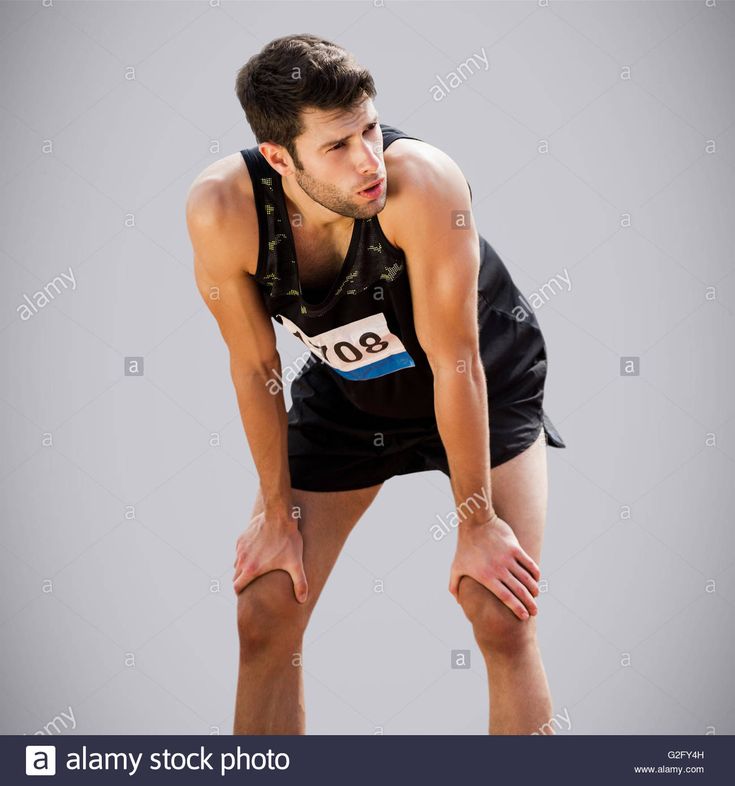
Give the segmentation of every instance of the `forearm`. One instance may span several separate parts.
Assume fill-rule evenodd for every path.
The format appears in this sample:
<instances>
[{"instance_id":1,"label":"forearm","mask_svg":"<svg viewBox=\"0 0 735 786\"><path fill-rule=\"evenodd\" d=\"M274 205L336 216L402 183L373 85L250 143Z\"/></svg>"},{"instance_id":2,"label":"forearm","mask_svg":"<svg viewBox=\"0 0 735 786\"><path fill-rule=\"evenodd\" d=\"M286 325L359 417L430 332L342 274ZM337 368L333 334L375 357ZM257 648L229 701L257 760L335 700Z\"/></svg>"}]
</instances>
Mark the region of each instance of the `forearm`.
<instances>
[{"instance_id":1,"label":"forearm","mask_svg":"<svg viewBox=\"0 0 735 786\"><path fill-rule=\"evenodd\" d=\"M478 354L471 355L460 371L457 363L434 364L434 400L437 425L448 460L451 485L460 520L495 513L492 504L490 466L490 442L486 377Z\"/></svg>"},{"instance_id":2,"label":"forearm","mask_svg":"<svg viewBox=\"0 0 735 786\"><path fill-rule=\"evenodd\" d=\"M277 516L291 515L288 507L290 503L291 485L287 446L287 417L282 386L280 357L276 354L272 362L260 368L240 368L236 362L231 362L231 372L243 425L260 481L260 486L266 514Z\"/></svg>"}]
</instances>

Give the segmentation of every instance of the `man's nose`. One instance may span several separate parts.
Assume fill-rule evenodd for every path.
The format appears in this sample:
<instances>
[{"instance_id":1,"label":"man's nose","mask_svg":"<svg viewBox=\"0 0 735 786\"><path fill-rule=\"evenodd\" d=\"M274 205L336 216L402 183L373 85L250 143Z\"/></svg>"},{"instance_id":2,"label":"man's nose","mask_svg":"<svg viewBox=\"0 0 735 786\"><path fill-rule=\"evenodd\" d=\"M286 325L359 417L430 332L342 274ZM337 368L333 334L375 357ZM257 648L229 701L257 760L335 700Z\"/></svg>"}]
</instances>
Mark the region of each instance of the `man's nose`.
<instances>
[{"instance_id":1,"label":"man's nose","mask_svg":"<svg viewBox=\"0 0 735 786\"><path fill-rule=\"evenodd\" d=\"M366 140L362 146L360 164L359 170L363 173L370 173L379 171L382 166L382 146L377 154L375 150L375 143Z\"/></svg>"}]
</instances>

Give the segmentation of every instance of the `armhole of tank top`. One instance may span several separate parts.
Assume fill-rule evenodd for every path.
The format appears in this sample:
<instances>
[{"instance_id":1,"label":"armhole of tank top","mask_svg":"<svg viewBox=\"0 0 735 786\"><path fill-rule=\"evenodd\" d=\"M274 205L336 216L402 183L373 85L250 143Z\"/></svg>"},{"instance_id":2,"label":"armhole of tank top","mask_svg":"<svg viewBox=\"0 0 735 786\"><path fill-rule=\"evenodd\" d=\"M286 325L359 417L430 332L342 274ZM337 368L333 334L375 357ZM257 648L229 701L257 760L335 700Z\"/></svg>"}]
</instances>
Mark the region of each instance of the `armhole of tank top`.
<instances>
[{"instance_id":1,"label":"armhole of tank top","mask_svg":"<svg viewBox=\"0 0 735 786\"><path fill-rule=\"evenodd\" d=\"M381 242L385 244L391 253L402 260L405 256L403 251L389 241L383 230L379 220L379 214L376 214L375 219L375 228Z\"/></svg>"},{"instance_id":2,"label":"armhole of tank top","mask_svg":"<svg viewBox=\"0 0 735 786\"><path fill-rule=\"evenodd\" d=\"M383 150L385 151L390 144L399 139L413 139L417 141L425 141L421 139L407 134L392 126L385 125L385 129L383 134L384 140Z\"/></svg>"},{"instance_id":3,"label":"armhole of tank top","mask_svg":"<svg viewBox=\"0 0 735 786\"><path fill-rule=\"evenodd\" d=\"M267 241L267 223L262 199L259 191L261 187L259 181L258 163L253 158L250 149L243 149L241 153L246 164L251 180L254 201L256 210L258 227L258 255L254 277L257 281L262 282L262 276L265 270L266 258L265 248Z\"/></svg>"},{"instance_id":4,"label":"armhole of tank top","mask_svg":"<svg viewBox=\"0 0 735 786\"><path fill-rule=\"evenodd\" d=\"M381 124L385 126L384 139L387 135L388 139L387 144L384 143L384 151L392 142L402 138L414 139L418 141L425 141L418 138L405 134L396 128L385 124ZM465 180L468 186L470 196L470 200L472 203L473 197L472 190L469 181Z\"/></svg>"},{"instance_id":5,"label":"armhole of tank top","mask_svg":"<svg viewBox=\"0 0 735 786\"><path fill-rule=\"evenodd\" d=\"M396 128L387 124L381 124L381 130L385 129L383 135L385 140L383 150L395 141L399 139L413 139L417 141L424 141L419 138L408 135ZM405 257L403 251L390 242L384 232L379 220L379 213L375 217L376 228L381 240L392 252L395 255L402 259Z\"/></svg>"},{"instance_id":6,"label":"armhole of tank top","mask_svg":"<svg viewBox=\"0 0 735 786\"><path fill-rule=\"evenodd\" d=\"M387 143L384 143L383 151L393 142L401 138L414 139L417 141L424 141L422 139L408 135L396 128L387 124L381 124L381 129L385 131L383 132L384 139L388 137ZM385 235L380 224L378 215L376 215L376 225L381 238L392 251L397 254L403 256L403 252L390 242ZM469 181L466 180L470 196L470 201L472 204L473 198L472 190Z\"/></svg>"}]
</instances>

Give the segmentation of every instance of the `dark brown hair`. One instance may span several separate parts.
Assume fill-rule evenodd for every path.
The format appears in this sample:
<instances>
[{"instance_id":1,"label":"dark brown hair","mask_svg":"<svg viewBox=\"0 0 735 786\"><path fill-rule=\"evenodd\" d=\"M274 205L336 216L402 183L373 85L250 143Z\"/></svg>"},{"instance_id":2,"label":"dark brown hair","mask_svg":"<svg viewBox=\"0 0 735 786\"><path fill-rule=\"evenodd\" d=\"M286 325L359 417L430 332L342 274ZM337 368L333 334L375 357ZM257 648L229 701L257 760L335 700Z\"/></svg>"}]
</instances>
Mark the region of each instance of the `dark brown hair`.
<instances>
[{"instance_id":1,"label":"dark brown hair","mask_svg":"<svg viewBox=\"0 0 735 786\"><path fill-rule=\"evenodd\" d=\"M343 108L349 110L367 97L374 98L377 92L371 74L357 63L351 53L334 43L310 34L294 34L272 40L253 56L238 70L235 91L258 143L267 141L282 145L289 153L297 167L302 168L296 152L295 140L304 130L301 113L304 108L311 107L326 110Z\"/></svg>"}]
</instances>

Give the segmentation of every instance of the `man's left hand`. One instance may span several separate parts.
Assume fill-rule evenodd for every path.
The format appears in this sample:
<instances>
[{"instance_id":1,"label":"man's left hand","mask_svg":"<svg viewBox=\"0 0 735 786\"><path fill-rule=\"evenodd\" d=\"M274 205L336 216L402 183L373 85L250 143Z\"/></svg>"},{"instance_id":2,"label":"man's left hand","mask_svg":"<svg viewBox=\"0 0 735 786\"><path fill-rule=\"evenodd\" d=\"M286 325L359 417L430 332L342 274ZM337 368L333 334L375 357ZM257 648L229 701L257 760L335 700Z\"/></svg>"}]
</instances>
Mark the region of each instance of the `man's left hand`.
<instances>
[{"instance_id":1,"label":"man's left hand","mask_svg":"<svg viewBox=\"0 0 735 786\"><path fill-rule=\"evenodd\" d=\"M494 594L521 620L529 619L529 615L536 615L538 610L533 598L539 594L538 583L540 572L538 565L521 547L515 534L509 525L497 515L478 520L466 521L459 525L457 548L451 568L449 590L459 603L458 589L461 576L470 576Z\"/></svg>"}]
</instances>

